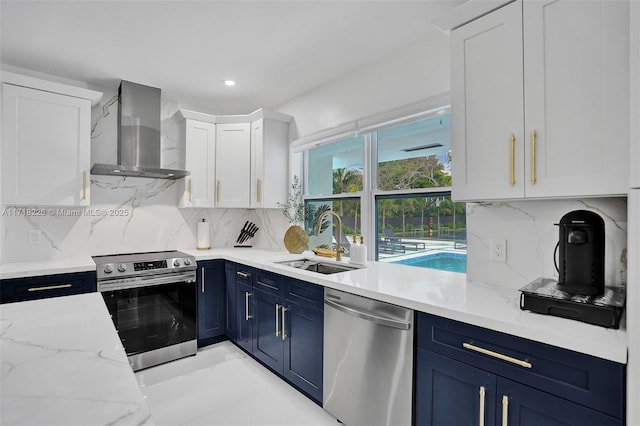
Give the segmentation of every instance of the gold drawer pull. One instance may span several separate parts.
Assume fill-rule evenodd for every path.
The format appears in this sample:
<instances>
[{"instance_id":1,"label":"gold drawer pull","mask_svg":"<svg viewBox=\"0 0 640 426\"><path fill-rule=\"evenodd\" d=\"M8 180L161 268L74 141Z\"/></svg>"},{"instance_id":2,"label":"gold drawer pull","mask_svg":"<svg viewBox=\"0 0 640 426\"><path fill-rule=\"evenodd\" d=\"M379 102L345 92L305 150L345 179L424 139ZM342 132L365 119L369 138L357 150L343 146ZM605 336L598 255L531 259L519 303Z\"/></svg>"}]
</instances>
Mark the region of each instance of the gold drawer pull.
<instances>
[{"instance_id":1,"label":"gold drawer pull","mask_svg":"<svg viewBox=\"0 0 640 426\"><path fill-rule=\"evenodd\" d=\"M262 186L261 179L257 179L256 186L256 202L260 203L261 201L262 190Z\"/></svg>"},{"instance_id":2,"label":"gold drawer pull","mask_svg":"<svg viewBox=\"0 0 640 426\"><path fill-rule=\"evenodd\" d=\"M86 170L82 172L82 200L86 200L87 198L87 189L86 182L87 174Z\"/></svg>"},{"instance_id":3,"label":"gold drawer pull","mask_svg":"<svg viewBox=\"0 0 640 426\"><path fill-rule=\"evenodd\" d=\"M516 181L515 180L515 141L516 139L514 133L511 133L509 140L510 140L510 184L511 186L515 186Z\"/></svg>"},{"instance_id":4,"label":"gold drawer pull","mask_svg":"<svg viewBox=\"0 0 640 426\"><path fill-rule=\"evenodd\" d=\"M238 271L237 274L239 276L243 278L247 278L250 276L246 273Z\"/></svg>"},{"instance_id":5,"label":"gold drawer pull","mask_svg":"<svg viewBox=\"0 0 640 426\"><path fill-rule=\"evenodd\" d=\"M192 192L192 179L189 179L188 184L189 202L191 202L193 201Z\"/></svg>"},{"instance_id":6,"label":"gold drawer pull","mask_svg":"<svg viewBox=\"0 0 640 426\"><path fill-rule=\"evenodd\" d=\"M479 410L479 426L484 426L485 424L484 418L485 416L485 388L484 386L480 386L479 391L479 395L480 399L479 404L480 405Z\"/></svg>"},{"instance_id":7,"label":"gold drawer pull","mask_svg":"<svg viewBox=\"0 0 640 426\"><path fill-rule=\"evenodd\" d=\"M39 287L33 287L28 289L28 292L42 291L68 288L72 288L72 284L63 284L61 285L55 285Z\"/></svg>"},{"instance_id":8,"label":"gold drawer pull","mask_svg":"<svg viewBox=\"0 0 640 426\"><path fill-rule=\"evenodd\" d=\"M515 358L486 349L467 343L463 343L463 347L467 349L500 359L526 368L532 368L532 364L526 361Z\"/></svg>"},{"instance_id":9,"label":"gold drawer pull","mask_svg":"<svg viewBox=\"0 0 640 426\"><path fill-rule=\"evenodd\" d=\"M502 400L502 426L508 426L508 410L509 398L505 395L503 395Z\"/></svg>"},{"instance_id":10,"label":"gold drawer pull","mask_svg":"<svg viewBox=\"0 0 640 426\"><path fill-rule=\"evenodd\" d=\"M536 176L536 139L537 135L535 130L534 129L531 133L530 137L531 153L531 175L530 179L532 185L536 184L537 179Z\"/></svg>"}]
</instances>

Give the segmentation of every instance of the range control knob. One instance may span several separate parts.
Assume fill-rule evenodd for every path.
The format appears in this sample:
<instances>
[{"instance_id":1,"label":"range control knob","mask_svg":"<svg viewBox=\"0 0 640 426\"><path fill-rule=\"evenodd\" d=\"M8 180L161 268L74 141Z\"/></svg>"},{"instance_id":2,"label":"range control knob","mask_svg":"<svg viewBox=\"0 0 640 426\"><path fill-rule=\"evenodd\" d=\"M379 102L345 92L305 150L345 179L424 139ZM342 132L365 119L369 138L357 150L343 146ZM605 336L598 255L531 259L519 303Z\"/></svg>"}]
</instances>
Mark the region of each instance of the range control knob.
<instances>
[{"instance_id":1,"label":"range control knob","mask_svg":"<svg viewBox=\"0 0 640 426\"><path fill-rule=\"evenodd\" d=\"M126 264L123 263L118 266L118 271L120 272L124 272L128 269L127 268Z\"/></svg>"},{"instance_id":2,"label":"range control knob","mask_svg":"<svg viewBox=\"0 0 640 426\"><path fill-rule=\"evenodd\" d=\"M184 265L188 266L191 265L191 260L189 258L185 258L184 261Z\"/></svg>"},{"instance_id":3,"label":"range control knob","mask_svg":"<svg viewBox=\"0 0 640 426\"><path fill-rule=\"evenodd\" d=\"M107 264L104 268L104 272L105 274L109 274L113 272L113 268L111 264Z\"/></svg>"},{"instance_id":4,"label":"range control knob","mask_svg":"<svg viewBox=\"0 0 640 426\"><path fill-rule=\"evenodd\" d=\"M173 262L173 266L176 267L177 267L181 266L181 262L180 259L175 259Z\"/></svg>"}]
</instances>

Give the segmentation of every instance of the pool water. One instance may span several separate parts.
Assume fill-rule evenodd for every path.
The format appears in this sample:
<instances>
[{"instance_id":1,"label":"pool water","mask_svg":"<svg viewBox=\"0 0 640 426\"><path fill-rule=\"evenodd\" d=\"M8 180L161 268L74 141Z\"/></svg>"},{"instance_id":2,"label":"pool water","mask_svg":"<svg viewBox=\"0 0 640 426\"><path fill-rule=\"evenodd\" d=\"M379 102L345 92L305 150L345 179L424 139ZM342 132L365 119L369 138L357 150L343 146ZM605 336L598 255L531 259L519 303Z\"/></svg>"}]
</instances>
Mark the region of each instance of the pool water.
<instances>
[{"instance_id":1,"label":"pool water","mask_svg":"<svg viewBox=\"0 0 640 426\"><path fill-rule=\"evenodd\" d=\"M430 268L448 271L466 273L466 254L441 252L443 253L436 253L414 258L394 261L390 263L409 265L420 267Z\"/></svg>"}]
</instances>

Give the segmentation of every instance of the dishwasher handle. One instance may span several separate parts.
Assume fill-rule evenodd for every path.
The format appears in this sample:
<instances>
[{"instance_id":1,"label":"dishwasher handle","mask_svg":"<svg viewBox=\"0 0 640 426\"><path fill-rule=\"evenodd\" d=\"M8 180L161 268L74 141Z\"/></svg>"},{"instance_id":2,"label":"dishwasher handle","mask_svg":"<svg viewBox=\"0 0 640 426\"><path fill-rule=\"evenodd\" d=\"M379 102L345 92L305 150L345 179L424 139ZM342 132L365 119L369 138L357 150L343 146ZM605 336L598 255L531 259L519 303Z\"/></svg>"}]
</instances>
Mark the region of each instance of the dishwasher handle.
<instances>
[{"instance_id":1,"label":"dishwasher handle","mask_svg":"<svg viewBox=\"0 0 640 426\"><path fill-rule=\"evenodd\" d=\"M325 298L324 301L325 304L344 313L385 326L405 330L409 330L411 326L411 322L397 320L378 316L368 312L364 312L338 303L334 301Z\"/></svg>"}]
</instances>

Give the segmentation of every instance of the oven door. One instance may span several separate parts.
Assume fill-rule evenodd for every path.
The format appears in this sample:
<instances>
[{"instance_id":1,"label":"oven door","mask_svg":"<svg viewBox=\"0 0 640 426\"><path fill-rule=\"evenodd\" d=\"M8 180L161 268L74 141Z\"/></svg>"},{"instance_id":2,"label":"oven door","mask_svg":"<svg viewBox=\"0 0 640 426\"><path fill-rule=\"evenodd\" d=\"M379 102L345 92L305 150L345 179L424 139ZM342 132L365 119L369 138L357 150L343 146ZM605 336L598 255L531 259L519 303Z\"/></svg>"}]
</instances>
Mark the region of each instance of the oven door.
<instances>
[{"instance_id":1,"label":"oven door","mask_svg":"<svg viewBox=\"0 0 640 426\"><path fill-rule=\"evenodd\" d=\"M181 282L176 283L103 291L102 294L126 352L130 358L139 354L177 345L196 340L196 299L195 282Z\"/></svg>"}]
</instances>

